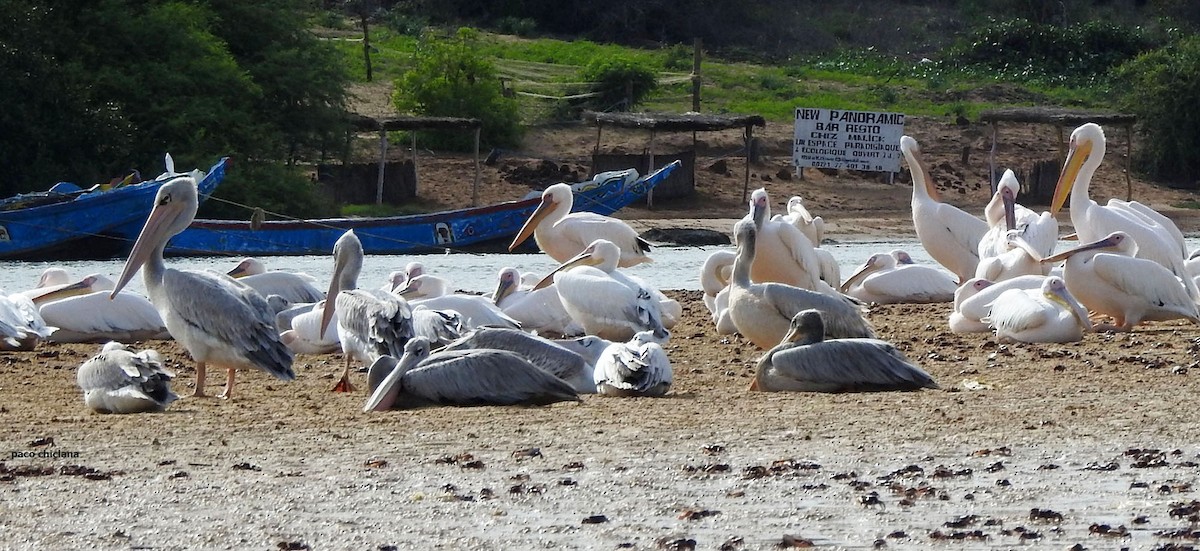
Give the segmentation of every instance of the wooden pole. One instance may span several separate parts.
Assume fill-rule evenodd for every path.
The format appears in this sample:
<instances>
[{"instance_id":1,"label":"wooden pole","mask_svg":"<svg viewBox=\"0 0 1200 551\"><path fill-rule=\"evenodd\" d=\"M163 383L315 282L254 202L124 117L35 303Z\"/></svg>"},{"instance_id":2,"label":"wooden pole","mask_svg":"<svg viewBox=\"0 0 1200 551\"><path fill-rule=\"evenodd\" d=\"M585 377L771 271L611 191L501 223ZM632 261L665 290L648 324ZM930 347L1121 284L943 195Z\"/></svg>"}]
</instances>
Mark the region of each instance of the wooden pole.
<instances>
[{"instance_id":1,"label":"wooden pole","mask_svg":"<svg viewBox=\"0 0 1200 551\"><path fill-rule=\"evenodd\" d=\"M378 164L377 177L377 182L376 205L382 205L383 201L383 194L385 175L385 167L387 156L388 143L387 132L381 124L379 132L380 140L380 156Z\"/></svg>"},{"instance_id":2,"label":"wooden pole","mask_svg":"<svg viewBox=\"0 0 1200 551\"><path fill-rule=\"evenodd\" d=\"M1131 165L1133 133L1133 124L1126 124L1127 142L1127 147L1125 169L1125 178L1127 186L1127 194L1126 201L1132 201Z\"/></svg>"},{"instance_id":3,"label":"wooden pole","mask_svg":"<svg viewBox=\"0 0 1200 551\"><path fill-rule=\"evenodd\" d=\"M478 206L478 190L481 177L479 153L480 153L480 145L481 127L476 127L474 133L474 169L475 169L473 186L472 191L472 206Z\"/></svg>"},{"instance_id":4,"label":"wooden pole","mask_svg":"<svg viewBox=\"0 0 1200 551\"><path fill-rule=\"evenodd\" d=\"M653 172L655 168L653 147L655 135L655 130L650 130L650 137L647 149L648 155L648 168L646 173L647 175ZM647 194L647 207L653 209L653 196L654 190L652 187Z\"/></svg>"},{"instance_id":5,"label":"wooden pole","mask_svg":"<svg viewBox=\"0 0 1200 551\"><path fill-rule=\"evenodd\" d=\"M744 185L743 190L743 204L748 200L748 188L750 176L750 150L752 138L752 124L746 124L744 134L745 158Z\"/></svg>"},{"instance_id":6,"label":"wooden pole","mask_svg":"<svg viewBox=\"0 0 1200 551\"><path fill-rule=\"evenodd\" d=\"M700 37L694 39L693 65L691 78L692 82L692 112L700 113L701 87L701 75L702 41Z\"/></svg>"},{"instance_id":7,"label":"wooden pole","mask_svg":"<svg viewBox=\"0 0 1200 551\"><path fill-rule=\"evenodd\" d=\"M996 155L998 131L998 125L994 120L991 124L991 145L989 157L989 191L994 196L997 186L995 159Z\"/></svg>"},{"instance_id":8,"label":"wooden pole","mask_svg":"<svg viewBox=\"0 0 1200 551\"><path fill-rule=\"evenodd\" d=\"M416 135L417 133L414 129L411 133L411 151L413 168L414 182L414 195L419 195L419 184L417 154L417 139Z\"/></svg>"}]
</instances>

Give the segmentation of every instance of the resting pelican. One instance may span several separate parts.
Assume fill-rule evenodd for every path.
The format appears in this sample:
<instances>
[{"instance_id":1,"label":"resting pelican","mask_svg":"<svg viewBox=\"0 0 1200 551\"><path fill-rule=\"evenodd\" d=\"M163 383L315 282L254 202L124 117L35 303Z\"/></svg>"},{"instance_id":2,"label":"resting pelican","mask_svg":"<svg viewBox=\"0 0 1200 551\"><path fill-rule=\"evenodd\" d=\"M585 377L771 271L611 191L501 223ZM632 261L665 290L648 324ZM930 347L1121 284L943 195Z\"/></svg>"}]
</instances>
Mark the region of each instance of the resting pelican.
<instances>
[{"instance_id":1,"label":"resting pelican","mask_svg":"<svg viewBox=\"0 0 1200 551\"><path fill-rule=\"evenodd\" d=\"M322 327L322 319L327 301L321 300L314 304L306 305L307 311L300 313L291 318L290 328L283 330L280 335L281 339L293 353L304 354L323 354L332 352L340 348L340 341L336 325L332 324Z\"/></svg>"},{"instance_id":2,"label":"resting pelican","mask_svg":"<svg viewBox=\"0 0 1200 551\"><path fill-rule=\"evenodd\" d=\"M837 295L831 286L820 279L820 262L809 239L798 229L787 222L771 219L769 197L765 189L759 188L751 193L749 219L755 224L757 248L750 274L751 280L759 283L776 282L828 294Z\"/></svg>"},{"instance_id":3,"label":"resting pelican","mask_svg":"<svg viewBox=\"0 0 1200 551\"><path fill-rule=\"evenodd\" d=\"M333 317L337 317L337 332L345 360L342 375L333 390L341 393L354 390L349 380L349 371L352 358L370 364L385 355L400 357L403 353L405 342L414 335L412 312L408 302L392 293L374 290L357 289L357 281L362 268L364 252L360 241L352 230L348 230L336 242L333 250L334 270L326 300L319 326L323 335Z\"/></svg>"},{"instance_id":4,"label":"resting pelican","mask_svg":"<svg viewBox=\"0 0 1200 551\"><path fill-rule=\"evenodd\" d=\"M440 405L463 406L492 405L545 405L562 401L578 401L578 395L566 382L537 367L518 354L502 350L488 349L462 350L430 354L429 342L421 337L414 337L405 344L403 357L398 360L391 356L381 356L370 366L369 381L380 381L365 405L364 411L381 411L391 409L406 409Z\"/></svg>"},{"instance_id":5,"label":"resting pelican","mask_svg":"<svg viewBox=\"0 0 1200 551\"><path fill-rule=\"evenodd\" d=\"M325 294L313 285L317 279L307 274L282 271L267 271L261 261L253 257L243 259L238 265L226 274L253 288L265 297L271 295L278 295L292 303L314 303L325 298Z\"/></svg>"},{"instance_id":6,"label":"resting pelican","mask_svg":"<svg viewBox=\"0 0 1200 551\"><path fill-rule=\"evenodd\" d=\"M826 339L822 313L814 308L797 313L791 320L788 332L779 343L764 354L758 363L755 378L750 387L752 391L845 392L891 391L896 390L904 391L938 387L930 375L907 359L904 354L887 342L871 338Z\"/></svg>"},{"instance_id":7,"label":"resting pelican","mask_svg":"<svg viewBox=\"0 0 1200 551\"><path fill-rule=\"evenodd\" d=\"M960 283L974 276L979 259L978 246L983 235L987 230L987 223L949 204L939 202L936 187L932 182L920 156L920 149L915 139L903 135L900 144L902 153L908 162L913 182L911 206L915 230L922 245L933 259L956 275Z\"/></svg>"},{"instance_id":8,"label":"resting pelican","mask_svg":"<svg viewBox=\"0 0 1200 551\"><path fill-rule=\"evenodd\" d=\"M453 310L436 310L420 305L412 306L412 320L414 335L424 337L430 341L431 346L442 347L461 337L466 328L462 315Z\"/></svg>"},{"instance_id":9,"label":"resting pelican","mask_svg":"<svg viewBox=\"0 0 1200 551\"><path fill-rule=\"evenodd\" d=\"M1007 241L1007 231L1014 230L1036 252L1039 258L1051 255L1058 239L1058 222L1050 212L1043 211L1040 215L1029 209L1016 203L1016 197L1020 190L1020 185L1013 171L1006 169L998 184L997 190L985 208L984 214L988 229L979 243L978 254L980 259L998 256L1008 250Z\"/></svg>"},{"instance_id":10,"label":"resting pelican","mask_svg":"<svg viewBox=\"0 0 1200 551\"><path fill-rule=\"evenodd\" d=\"M868 303L886 304L901 303L936 303L952 301L957 285L952 276L940 269L925 265L911 264L897 264L896 257L889 253L875 253L863 265L843 283L840 290L850 296Z\"/></svg>"},{"instance_id":11,"label":"resting pelican","mask_svg":"<svg viewBox=\"0 0 1200 551\"><path fill-rule=\"evenodd\" d=\"M997 284L985 279L974 278L966 282L956 290L953 310L949 317L949 327L953 333L980 333L991 332L992 328L982 320L989 315L992 305L1001 294L1010 289L1040 289L1045 277L1038 275L1029 275L1008 279Z\"/></svg>"},{"instance_id":12,"label":"resting pelican","mask_svg":"<svg viewBox=\"0 0 1200 551\"><path fill-rule=\"evenodd\" d=\"M1050 267L1042 264L1041 260L1044 256L1021 237L1018 230L1009 230L1005 233L1004 244L1005 250L997 256L981 258L976 270L975 277L997 282L1026 275L1046 275Z\"/></svg>"},{"instance_id":13,"label":"resting pelican","mask_svg":"<svg viewBox=\"0 0 1200 551\"><path fill-rule=\"evenodd\" d=\"M52 335L56 328L52 326L48 326L40 314L36 306L29 297L21 293L8 294L0 289L0 350L33 350L39 341L46 340Z\"/></svg>"},{"instance_id":14,"label":"resting pelican","mask_svg":"<svg viewBox=\"0 0 1200 551\"><path fill-rule=\"evenodd\" d=\"M179 397L169 388L169 381L175 376L164 369L162 357L158 352L149 349L134 353L121 343L113 341L104 345L100 353L84 362L77 370L77 384L83 390L85 406L99 413L132 413L162 411Z\"/></svg>"},{"instance_id":15,"label":"resting pelican","mask_svg":"<svg viewBox=\"0 0 1200 551\"><path fill-rule=\"evenodd\" d=\"M588 245L582 252L558 266L534 288L541 288L553 281L563 305L572 318L581 325L586 333L607 339L624 341L632 337L636 332L666 327L663 311L663 300L670 300L640 280L626 275L617 269L618 250L616 245L601 238Z\"/></svg>"},{"instance_id":16,"label":"resting pelican","mask_svg":"<svg viewBox=\"0 0 1200 551\"><path fill-rule=\"evenodd\" d=\"M995 329L998 342L1056 343L1081 341L1083 337L1083 332L1092 330L1092 326L1085 308L1067 289L1064 281L1056 276L1045 277L1040 288L1036 290L1010 289L999 295L992 305L989 316L985 320Z\"/></svg>"},{"instance_id":17,"label":"resting pelican","mask_svg":"<svg viewBox=\"0 0 1200 551\"><path fill-rule=\"evenodd\" d=\"M40 275L37 283L35 287L31 289L22 290L21 293L31 298L37 297L46 293L66 287L75 283L71 278L67 270L60 267L51 267L45 269Z\"/></svg>"},{"instance_id":18,"label":"resting pelican","mask_svg":"<svg viewBox=\"0 0 1200 551\"><path fill-rule=\"evenodd\" d=\"M497 286L492 295L493 302L508 316L518 321L523 330L540 333L555 333L561 335L568 335L582 333L582 327L575 323L563 305L556 287L552 285L539 289L521 289L521 275L516 268L506 267L499 272Z\"/></svg>"},{"instance_id":19,"label":"resting pelican","mask_svg":"<svg viewBox=\"0 0 1200 551\"><path fill-rule=\"evenodd\" d=\"M814 308L821 310L828 321L829 335L833 337L875 337L874 330L862 316L862 305L855 299L843 296L835 297L779 283L750 283L750 267L754 261L756 234L754 224L747 220L741 220L734 226L738 244L729 301L729 309L731 320L740 333L764 350L776 345L787 332L792 317L799 311Z\"/></svg>"},{"instance_id":20,"label":"resting pelican","mask_svg":"<svg viewBox=\"0 0 1200 551\"><path fill-rule=\"evenodd\" d=\"M814 247L820 247L824 237L825 225L821 217L812 215L804 205L803 197L793 196L788 200L786 208L787 214L782 216L783 220L797 227L809 240Z\"/></svg>"},{"instance_id":21,"label":"resting pelican","mask_svg":"<svg viewBox=\"0 0 1200 551\"><path fill-rule=\"evenodd\" d=\"M737 329L733 324L728 312L728 298L733 266L736 256L733 251L719 250L710 254L701 269L700 278L701 286L704 291L703 302L708 309L719 334L723 335L736 333Z\"/></svg>"},{"instance_id":22,"label":"resting pelican","mask_svg":"<svg viewBox=\"0 0 1200 551\"><path fill-rule=\"evenodd\" d=\"M1185 262L1188 255L1181 233L1170 220L1141 203L1111 200L1103 207L1089 197L1090 182L1103 159L1107 143L1101 127L1093 123L1087 123L1075 129L1071 135L1068 156L1058 181L1051 204L1051 212L1057 213L1070 194L1070 218L1081 243L1096 242L1118 231L1128 234L1136 244L1137 257L1154 261L1169 269L1175 276L1183 279L1192 301L1200 300L1200 291L1188 276ZM1072 282L1067 278L1068 288ZM1080 296L1084 304L1089 303Z\"/></svg>"},{"instance_id":23,"label":"resting pelican","mask_svg":"<svg viewBox=\"0 0 1200 551\"><path fill-rule=\"evenodd\" d=\"M505 350L518 354L536 366L567 382L580 394L596 392L596 386L593 380L593 367L579 354L553 341L515 329L503 328L482 327L472 331L445 347L443 351L479 349L492 349Z\"/></svg>"},{"instance_id":24,"label":"resting pelican","mask_svg":"<svg viewBox=\"0 0 1200 551\"><path fill-rule=\"evenodd\" d=\"M115 340L128 340L132 341L171 338L159 313L151 302L140 294L124 291L109 299L109 293L116 285L102 274L91 274L79 281L32 298L45 322L58 329L47 339L54 342L105 342Z\"/></svg>"},{"instance_id":25,"label":"resting pelican","mask_svg":"<svg viewBox=\"0 0 1200 551\"><path fill-rule=\"evenodd\" d=\"M1135 258L1138 245L1128 233L1115 232L1100 240L1085 244L1045 259L1049 262L1066 260L1063 272L1068 290L1090 310L1114 317L1116 330L1127 331L1142 321L1160 321L1184 318L1200 324L1200 313L1178 277L1157 263L1143 258Z\"/></svg>"},{"instance_id":26,"label":"resting pelican","mask_svg":"<svg viewBox=\"0 0 1200 551\"><path fill-rule=\"evenodd\" d=\"M153 208L109 297L116 297L141 267L145 288L170 333L189 353L196 362L197 377L194 396L203 396L208 363L225 366L228 373L225 388L220 397L232 398L236 366L255 367L285 381L293 380L292 354L280 340L275 325L273 312L261 294L225 275L206 271L191 271L166 268L163 253L168 240L188 227L196 215L198 203L196 181L192 176L183 176L162 184L156 195Z\"/></svg>"},{"instance_id":27,"label":"resting pelican","mask_svg":"<svg viewBox=\"0 0 1200 551\"><path fill-rule=\"evenodd\" d=\"M667 330L639 331L629 342L610 344L598 358L594 373L595 390L602 395L627 397L634 396L655 397L665 395L669 390L673 380L671 364L665 351L662 347L669 337Z\"/></svg>"},{"instance_id":28,"label":"resting pelican","mask_svg":"<svg viewBox=\"0 0 1200 551\"><path fill-rule=\"evenodd\" d=\"M452 310L461 314L464 327L467 330L482 326L499 326L515 328L522 328L520 322L507 315L488 298L480 295L471 295L452 293L446 293L443 279L428 279L424 274L409 280L404 289L400 290L397 294L408 301L411 306L415 307L419 305L427 308L439 310Z\"/></svg>"},{"instance_id":29,"label":"resting pelican","mask_svg":"<svg viewBox=\"0 0 1200 551\"><path fill-rule=\"evenodd\" d=\"M549 186L542 194L541 202L520 230L509 247L510 252L523 242L532 234L540 249L556 261L564 262L578 254L596 239L605 239L617 245L620 251L619 267L628 267L653 260L645 254L651 249L649 243L639 237L636 231L622 220L588 212L571 213L574 195L570 185L561 183Z\"/></svg>"}]
</instances>

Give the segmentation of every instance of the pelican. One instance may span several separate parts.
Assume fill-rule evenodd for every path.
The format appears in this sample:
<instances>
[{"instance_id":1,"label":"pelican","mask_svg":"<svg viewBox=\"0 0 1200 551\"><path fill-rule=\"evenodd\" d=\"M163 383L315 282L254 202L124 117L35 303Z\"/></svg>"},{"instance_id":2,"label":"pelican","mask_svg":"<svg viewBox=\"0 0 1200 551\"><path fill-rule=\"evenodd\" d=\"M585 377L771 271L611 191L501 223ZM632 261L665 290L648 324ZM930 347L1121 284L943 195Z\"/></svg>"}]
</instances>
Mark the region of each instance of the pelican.
<instances>
[{"instance_id":1,"label":"pelican","mask_svg":"<svg viewBox=\"0 0 1200 551\"><path fill-rule=\"evenodd\" d=\"M243 259L238 265L226 274L253 288L265 297L271 295L278 295L292 303L314 303L324 299L326 295L313 285L317 279L305 273L295 273L283 271L267 271L261 261L253 257Z\"/></svg>"},{"instance_id":2,"label":"pelican","mask_svg":"<svg viewBox=\"0 0 1200 551\"><path fill-rule=\"evenodd\" d=\"M562 401L578 401L578 396L568 383L537 367L518 354L502 350L488 349L463 350L430 354L429 342L422 337L414 337L405 344L403 356L398 360L391 356L381 356L371 365L368 377L370 381L380 381L365 405L364 411L378 411L443 405L464 406L489 405L545 405Z\"/></svg>"},{"instance_id":3,"label":"pelican","mask_svg":"<svg viewBox=\"0 0 1200 551\"><path fill-rule=\"evenodd\" d=\"M718 334L732 334L738 332L729 317L728 308L728 298L733 266L736 256L733 251L719 250L710 254L701 269L700 278L701 286L704 291L703 302L710 312L713 321L717 328Z\"/></svg>"},{"instance_id":4,"label":"pelican","mask_svg":"<svg viewBox=\"0 0 1200 551\"><path fill-rule=\"evenodd\" d=\"M20 291L26 296L33 298L58 289L69 286L75 283L71 278L67 270L60 267L51 267L45 269L40 275L37 283L34 288Z\"/></svg>"},{"instance_id":5,"label":"pelican","mask_svg":"<svg viewBox=\"0 0 1200 551\"><path fill-rule=\"evenodd\" d=\"M597 239L605 239L617 245L620 251L619 267L629 267L653 260L646 254L650 249L650 244L638 236L637 232L622 220L588 212L571 213L574 195L570 185L560 183L549 186L542 194L541 202L520 230L509 247L510 252L523 242L532 234L539 248L556 261L564 262L576 255Z\"/></svg>"},{"instance_id":6,"label":"pelican","mask_svg":"<svg viewBox=\"0 0 1200 551\"><path fill-rule=\"evenodd\" d=\"M1134 238L1123 232L1114 232L1101 240L1085 244L1045 259L1048 263L1066 260L1063 271L1067 289L1090 310L1113 317L1115 321L1114 330L1127 331L1142 321L1160 321L1184 318L1200 324L1200 313L1179 278L1158 263L1135 256L1138 246Z\"/></svg>"},{"instance_id":7,"label":"pelican","mask_svg":"<svg viewBox=\"0 0 1200 551\"><path fill-rule=\"evenodd\" d=\"M888 304L899 303L935 303L952 301L957 284L949 274L930 266L914 264L897 264L896 256L889 253L875 253L863 265L843 283L840 290L850 296L868 303Z\"/></svg>"},{"instance_id":8,"label":"pelican","mask_svg":"<svg viewBox=\"0 0 1200 551\"><path fill-rule=\"evenodd\" d=\"M110 295L116 297L138 270L142 269L145 288L170 333L189 353L196 362L197 377L194 395L203 397L207 367L209 363L227 367L227 382L220 397L232 398L235 381L235 369L241 366L257 368L285 381L293 380L292 354L279 339L271 309L261 294L225 275L206 271L171 270L165 266L163 252L168 240L185 229L194 219L198 204L196 182L193 176L183 176L162 184L156 195L153 208Z\"/></svg>"},{"instance_id":9,"label":"pelican","mask_svg":"<svg viewBox=\"0 0 1200 551\"><path fill-rule=\"evenodd\" d=\"M1038 275L1026 275L994 283L986 279L974 278L966 282L956 290L953 310L949 317L949 327L953 333L980 333L991 332L992 328L982 320L989 315L992 305L1001 294L1010 289L1040 289L1045 277Z\"/></svg>"},{"instance_id":10,"label":"pelican","mask_svg":"<svg viewBox=\"0 0 1200 551\"><path fill-rule=\"evenodd\" d=\"M667 355L661 345L669 339L669 333L661 328L653 331L643 331L636 333L629 342L609 344L598 359L594 373L594 381L596 390L599 394L611 396L661 396L668 392L672 383L672 369Z\"/></svg>"},{"instance_id":11,"label":"pelican","mask_svg":"<svg viewBox=\"0 0 1200 551\"><path fill-rule=\"evenodd\" d=\"M862 316L862 305L855 299L843 296L835 297L779 283L750 283L750 267L754 261L756 234L755 225L746 219L734 225L738 244L729 301L729 309L731 320L740 333L763 349L769 349L780 341L787 332L792 317L802 310L814 308L822 311L828 321L829 335L833 337L875 337L874 330Z\"/></svg>"},{"instance_id":12,"label":"pelican","mask_svg":"<svg viewBox=\"0 0 1200 551\"><path fill-rule=\"evenodd\" d=\"M1068 291L1064 281L1056 276L1045 277L1040 288L1036 290L1010 289L1000 294L993 304L989 315L985 320L995 329L998 342L1056 343L1081 341L1085 331L1090 331L1093 327L1084 306Z\"/></svg>"},{"instance_id":13,"label":"pelican","mask_svg":"<svg viewBox=\"0 0 1200 551\"><path fill-rule=\"evenodd\" d=\"M445 280L438 278L429 278L425 275L420 275L409 280L405 288L396 293L414 307L418 305L437 310L453 310L461 315L464 328L468 330L485 325L518 328L522 327L519 321L507 315L488 298L480 295L471 295L452 293L446 293Z\"/></svg>"},{"instance_id":14,"label":"pelican","mask_svg":"<svg viewBox=\"0 0 1200 551\"><path fill-rule=\"evenodd\" d=\"M1128 234L1136 244L1137 257L1154 261L1169 269L1171 273L1183 280L1189 295L1193 301L1200 300L1200 291L1188 276L1185 262L1188 255L1181 233L1170 220L1141 203L1111 200L1103 207L1089 197L1090 182L1103 159L1106 147L1105 136L1100 126L1093 123L1087 123L1075 129L1071 135L1068 156L1056 186L1051 205L1051 212L1057 213L1070 195L1070 218L1081 243L1097 242L1118 231ZM1084 303L1089 302L1073 290ZM1067 284L1071 289L1071 280L1067 277Z\"/></svg>"},{"instance_id":15,"label":"pelican","mask_svg":"<svg viewBox=\"0 0 1200 551\"><path fill-rule=\"evenodd\" d=\"M782 216L783 220L797 227L809 240L814 247L820 247L824 237L825 223L821 217L812 215L804 205L802 197L793 195L788 201L786 207L787 214Z\"/></svg>"},{"instance_id":16,"label":"pelican","mask_svg":"<svg viewBox=\"0 0 1200 551\"><path fill-rule=\"evenodd\" d=\"M320 322L320 334L324 334L332 319L336 316L338 337L344 354L344 370L333 391L346 392L354 389L349 380L349 371L352 358L370 365L383 355L402 356L405 342L414 336L412 309L405 300L391 293L374 290L357 289L357 281L362 268L364 253L361 243L352 230L348 230L336 242L333 250L334 268L327 297Z\"/></svg>"},{"instance_id":17,"label":"pelican","mask_svg":"<svg viewBox=\"0 0 1200 551\"><path fill-rule=\"evenodd\" d=\"M58 329L47 339L54 342L78 343L83 342L104 342L116 340L141 340L170 338L170 334L154 305L144 296L126 290L109 299L109 293L116 285L102 274L91 274L76 282L31 298L45 322Z\"/></svg>"},{"instance_id":18,"label":"pelican","mask_svg":"<svg viewBox=\"0 0 1200 551\"><path fill-rule=\"evenodd\" d=\"M443 351L479 349L494 349L505 350L518 354L536 366L567 382L580 394L596 393L596 385L593 379L593 366L579 354L553 341L515 329L486 327L482 327L474 330L446 346Z\"/></svg>"},{"instance_id":19,"label":"pelican","mask_svg":"<svg viewBox=\"0 0 1200 551\"><path fill-rule=\"evenodd\" d=\"M784 221L771 219L769 197L765 189L759 188L751 193L749 219L755 224L757 239L757 250L750 274L751 280L761 283L775 282L829 294L836 294L830 285L820 280L820 262L809 239L796 227Z\"/></svg>"},{"instance_id":20,"label":"pelican","mask_svg":"<svg viewBox=\"0 0 1200 551\"><path fill-rule=\"evenodd\" d=\"M797 313L791 320L788 333L759 360L755 377L749 390L756 391L843 392L904 391L938 387L930 375L907 359L904 354L887 342L872 338L824 339L825 333L822 313L814 308Z\"/></svg>"},{"instance_id":21,"label":"pelican","mask_svg":"<svg viewBox=\"0 0 1200 551\"><path fill-rule=\"evenodd\" d=\"M461 337L465 329L463 318L458 312L451 310L436 310L420 305L412 306L412 319L414 335L424 337L429 340L432 346L442 347Z\"/></svg>"},{"instance_id":22,"label":"pelican","mask_svg":"<svg viewBox=\"0 0 1200 551\"><path fill-rule=\"evenodd\" d=\"M516 268L506 267L499 272L497 286L492 295L493 302L507 315L519 322L522 329L533 332L542 333L548 332L563 335L577 334L582 332L582 327L575 323L563 305L556 287L552 285L539 289L521 289L521 275Z\"/></svg>"},{"instance_id":23,"label":"pelican","mask_svg":"<svg viewBox=\"0 0 1200 551\"><path fill-rule=\"evenodd\" d=\"M322 299L316 303L303 306L307 309L291 318L290 328L281 331L280 338L293 353L302 354L323 354L333 352L340 348L340 341L336 324L321 325L327 301Z\"/></svg>"},{"instance_id":24,"label":"pelican","mask_svg":"<svg viewBox=\"0 0 1200 551\"><path fill-rule=\"evenodd\" d=\"M976 270L975 277L997 282L1016 277L1027 275L1045 275L1050 267L1041 263L1042 254L1023 239L1020 235L1019 230L1009 230L1005 232L1004 243L1005 250L996 256L981 258Z\"/></svg>"},{"instance_id":25,"label":"pelican","mask_svg":"<svg viewBox=\"0 0 1200 551\"><path fill-rule=\"evenodd\" d=\"M588 245L582 252L558 266L540 282L536 288L544 287L553 281L563 305L572 318L582 326L585 333L612 340L626 341L639 331L665 327L661 300L669 300L640 280L627 276L617 269L619 253L616 245L601 238Z\"/></svg>"},{"instance_id":26,"label":"pelican","mask_svg":"<svg viewBox=\"0 0 1200 551\"><path fill-rule=\"evenodd\" d=\"M169 382L175 376L163 367L163 359L157 351L148 349L135 353L122 343L111 340L102 347L101 352L84 362L77 370L77 384L83 391L85 406L98 413L136 413L162 411L179 397L170 389Z\"/></svg>"},{"instance_id":27,"label":"pelican","mask_svg":"<svg viewBox=\"0 0 1200 551\"><path fill-rule=\"evenodd\" d=\"M980 259L998 256L1008 250L1007 241L1007 231L1014 230L1034 250L1039 258L1051 255L1057 242L1058 222L1050 212L1043 211L1040 215L1029 209L1016 203L1016 197L1020 189L1020 185L1013 171L1006 169L993 196L985 208L984 214L988 229L979 243L978 254Z\"/></svg>"},{"instance_id":28,"label":"pelican","mask_svg":"<svg viewBox=\"0 0 1200 551\"><path fill-rule=\"evenodd\" d=\"M974 276L979 259L978 246L982 237L987 230L987 223L949 204L939 202L936 187L931 180L920 156L920 149L915 139L903 135L900 144L902 153L908 162L913 182L911 206L915 230L922 245L933 259L956 275L961 283Z\"/></svg>"},{"instance_id":29,"label":"pelican","mask_svg":"<svg viewBox=\"0 0 1200 551\"><path fill-rule=\"evenodd\" d=\"M24 351L33 350L40 341L49 339L57 327L48 326L40 314L36 306L29 297L21 293L8 294L0 289L0 350L20 350Z\"/></svg>"},{"instance_id":30,"label":"pelican","mask_svg":"<svg viewBox=\"0 0 1200 551\"><path fill-rule=\"evenodd\" d=\"M415 272L417 275L410 275L400 287L392 290L393 292L410 300L417 300L441 297L451 294L448 280L434 275Z\"/></svg>"}]
</instances>

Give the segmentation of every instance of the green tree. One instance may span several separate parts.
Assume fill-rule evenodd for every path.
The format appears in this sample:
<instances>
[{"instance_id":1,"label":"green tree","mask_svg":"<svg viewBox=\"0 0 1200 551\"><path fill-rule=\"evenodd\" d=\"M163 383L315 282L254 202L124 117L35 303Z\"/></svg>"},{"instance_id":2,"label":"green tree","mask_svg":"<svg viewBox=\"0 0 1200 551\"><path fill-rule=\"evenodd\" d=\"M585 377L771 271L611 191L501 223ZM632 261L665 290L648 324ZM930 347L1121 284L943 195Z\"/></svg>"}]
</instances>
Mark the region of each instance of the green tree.
<instances>
[{"instance_id":1,"label":"green tree","mask_svg":"<svg viewBox=\"0 0 1200 551\"><path fill-rule=\"evenodd\" d=\"M1200 36L1191 35L1169 45L1141 56L1121 66L1117 72L1123 90L1122 103L1125 109L1137 115L1141 138L1135 159L1139 168L1151 176L1195 187L1200 186L1200 112L1195 107L1200 101Z\"/></svg>"}]
</instances>

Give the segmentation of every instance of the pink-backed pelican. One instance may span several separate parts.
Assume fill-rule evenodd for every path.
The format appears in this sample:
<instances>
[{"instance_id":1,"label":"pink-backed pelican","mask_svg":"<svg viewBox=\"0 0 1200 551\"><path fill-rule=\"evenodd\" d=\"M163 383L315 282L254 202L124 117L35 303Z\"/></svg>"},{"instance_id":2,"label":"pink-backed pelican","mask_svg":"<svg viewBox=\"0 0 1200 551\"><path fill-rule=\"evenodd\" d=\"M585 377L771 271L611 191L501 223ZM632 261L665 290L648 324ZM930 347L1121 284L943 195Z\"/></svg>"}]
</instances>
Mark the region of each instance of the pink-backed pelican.
<instances>
[{"instance_id":1,"label":"pink-backed pelican","mask_svg":"<svg viewBox=\"0 0 1200 551\"><path fill-rule=\"evenodd\" d=\"M639 237L636 231L622 220L589 212L571 213L574 197L571 186L562 183L549 186L542 194L541 202L520 230L508 248L512 251L532 234L540 249L556 261L564 262L576 255L596 239L604 239L616 244L620 250L619 267L628 267L653 260L646 254L650 249L649 243Z\"/></svg>"},{"instance_id":2,"label":"pink-backed pelican","mask_svg":"<svg viewBox=\"0 0 1200 551\"><path fill-rule=\"evenodd\" d=\"M292 354L278 337L273 312L262 295L226 275L205 271L175 270L166 267L163 254L167 241L188 227L195 217L198 205L196 181L192 176L182 176L162 184L156 195L153 208L110 295L115 298L141 268L149 300L154 304L170 333L189 353L196 362L197 377L194 395L203 397L208 363L227 367L227 382L220 397L232 399L236 367L254 367L285 381L293 380Z\"/></svg>"},{"instance_id":3,"label":"pink-backed pelican","mask_svg":"<svg viewBox=\"0 0 1200 551\"><path fill-rule=\"evenodd\" d=\"M888 342L872 338L825 339L826 334L821 311L813 309L799 311L789 323L789 330L777 345L768 350L760 359L750 390L755 391L839 392L904 391L938 387L930 375L907 359L905 355Z\"/></svg>"},{"instance_id":4,"label":"pink-backed pelican","mask_svg":"<svg viewBox=\"0 0 1200 551\"><path fill-rule=\"evenodd\" d=\"M145 296L127 291L123 291L110 298L109 292L115 287L114 283L102 274L91 274L78 281L31 298L45 321L58 329L47 339L54 342L84 342L131 341L171 338L169 333L157 309Z\"/></svg>"},{"instance_id":5,"label":"pink-backed pelican","mask_svg":"<svg viewBox=\"0 0 1200 551\"><path fill-rule=\"evenodd\" d=\"M291 303L314 303L324 299L326 295L314 285L316 279L309 274L280 271L267 271L263 263L256 258L251 257L241 260L238 265L226 274L253 288L264 296L277 295L282 297Z\"/></svg>"}]
</instances>

